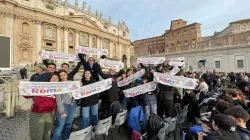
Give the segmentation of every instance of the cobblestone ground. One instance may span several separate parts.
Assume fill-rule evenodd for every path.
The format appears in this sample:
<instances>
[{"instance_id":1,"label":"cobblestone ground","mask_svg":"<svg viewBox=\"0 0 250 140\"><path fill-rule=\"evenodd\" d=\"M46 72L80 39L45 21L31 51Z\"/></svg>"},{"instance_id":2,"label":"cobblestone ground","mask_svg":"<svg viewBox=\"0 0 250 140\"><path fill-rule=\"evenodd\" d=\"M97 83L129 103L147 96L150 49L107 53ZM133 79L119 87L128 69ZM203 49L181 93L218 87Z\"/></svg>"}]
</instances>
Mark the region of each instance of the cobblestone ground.
<instances>
[{"instance_id":1,"label":"cobblestone ground","mask_svg":"<svg viewBox=\"0 0 250 140\"><path fill-rule=\"evenodd\" d=\"M0 115L0 140L30 140L29 135L29 115L30 111L19 110L15 115L14 117L8 119ZM114 137L110 138L106 138L106 140L129 140L129 138L127 136L127 131L125 128L120 130L122 131L118 134L115 134L109 133ZM78 128L73 129L72 131L76 131L79 129L81 120L78 116L73 122ZM104 139L101 137L96 137L98 138L94 138L94 140L99 140ZM173 140L173 137L169 137L171 138L166 138L166 140ZM180 136L177 136L177 139L180 140Z\"/></svg>"}]
</instances>

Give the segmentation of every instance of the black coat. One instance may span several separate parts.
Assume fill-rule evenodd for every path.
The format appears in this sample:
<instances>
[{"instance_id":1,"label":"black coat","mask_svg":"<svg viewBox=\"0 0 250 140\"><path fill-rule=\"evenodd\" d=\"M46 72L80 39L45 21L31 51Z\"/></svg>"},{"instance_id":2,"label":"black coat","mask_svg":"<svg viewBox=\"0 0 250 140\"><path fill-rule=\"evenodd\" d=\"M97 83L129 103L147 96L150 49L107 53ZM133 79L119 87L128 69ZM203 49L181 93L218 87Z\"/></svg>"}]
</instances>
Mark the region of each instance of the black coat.
<instances>
[{"instance_id":1,"label":"black coat","mask_svg":"<svg viewBox=\"0 0 250 140\"><path fill-rule=\"evenodd\" d=\"M196 123L195 117L196 118L200 118L200 114L198 106L198 103L195 97L196 96L192 96L188 94L185 94L182 99L181 102L181 106L183 107L187 105L189 105L188 108L187 119L189 122Z\"/></svg>"},{"instance_id":2,"label":"black coat","mask_svg":"<svg viewBox=\"0 0 250 140\"><path fill-rule=\"evenodd\" d=\"M84 70L89 70L91 73L92 77L95 81L99 81L100 79L99 80L98 69L98 64L97 63L93 63L92 69L91 67L89 63L90 62L87 62L84 58L85 55L83 54L84 55L79 54L79 57L84 68Z\"/></svg>"},{"instance_id":3,"label":"black coat","mask_svg":"<svg viewBox=\"0 0 250 140\"><path fill-rule=\"evenodd\" d=\"M30 81L37 81L38 77L40 74L36 73L32 75L30 79Z\"/></svg>"},{"instance_id":4,"label":"black coat","mask_svg":"<svg viewBox=\"0 0 250 140\"><path fill-rule=\"evenodd\" d=\"M112 78L112 87L104 92L103 95L104 95L103 98L103 102L110 103L115 101L119 101L119 96L121 91L118 86L117 81L118 75L120 74L112 74L114 75L108 74L104 74L102 71L102 67L101 69L100 65L98 65L98 71L99 75L104 79L107 79Z\"/></svg>"},{"instance_id":5,"label":"black coat","mask_svg":"<svg viewBox=\"0 0 250 140\"><path fill-rule=\"evenodd\" d=\"M98 103L99 101L99 99L98 94L94 94L94 95L84 98L80 99L80 103L79 103L81 107L86 107L94 105ZM81 81L83 84L83 86L88 85L96 82L94 81L96 80L91 79L90 81L86 81L83 77Z\"/></svg>"},{"instance_id":6,"label":"black coat","mask_svg":"<svg viewBox=\"0 0 250 140\"><path fill-rule=\"evenodd\" d=\"M174 96L175 94L179 94L176 88L172 87L173 86L164 85L159 83L158 85L160 90L160 93L158 99L162 101L174 100Z\"/></svg>"},{"instance_id":7,"label":"black coat","mask_svg":"<svg viewBox=\"0 0 250 140\"><path fill-rule=\"evenodd\" d=\"M240 135L241 139L242 140L250 140L250 131L241 127L238 126L236 130L239 135Z\"/></svg>"}]
</instances>

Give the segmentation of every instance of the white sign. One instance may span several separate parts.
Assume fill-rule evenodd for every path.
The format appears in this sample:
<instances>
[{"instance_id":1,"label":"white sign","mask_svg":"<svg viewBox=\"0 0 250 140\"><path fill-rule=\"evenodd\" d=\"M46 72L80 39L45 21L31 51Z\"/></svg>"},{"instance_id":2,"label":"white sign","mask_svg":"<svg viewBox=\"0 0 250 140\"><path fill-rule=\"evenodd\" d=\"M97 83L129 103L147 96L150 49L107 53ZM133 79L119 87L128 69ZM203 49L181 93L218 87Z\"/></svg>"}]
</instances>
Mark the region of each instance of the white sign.
<instances>
[{"instance_id":1,"label":"white sign","mask_svg":"<svg viewBox=\"0 0 250 140\"><path fill-rule=\"evenodd\" d=\"M108 49L102 49L92 48L80 46L77 46L77 53L85 54L92 55L108 55Z\"/></svg>"},{"instance_id":2,"label":"white sign","mask_svg":"<svg viewBox=\"0 0 250 140\"><path fill-rule=\"evenodd\" d=\"M146 70L142 69L141 70L130 76L118 82L118 87L120 87L125 86L139 78L146 72L144 71Z\"/></svg>"},{"instance_id":3,"label":"white sign","mask_svg":"<svg viewBox=\"0 0 250 140\"><path fill-rule=\"evenodd\" d=\"M124 65L123 63L119 61L115 61L103 59L100 59L100 66L106 68L110 69L110 68L119 70L122 69L123 69Z\"/></svg>"}]
</instances>

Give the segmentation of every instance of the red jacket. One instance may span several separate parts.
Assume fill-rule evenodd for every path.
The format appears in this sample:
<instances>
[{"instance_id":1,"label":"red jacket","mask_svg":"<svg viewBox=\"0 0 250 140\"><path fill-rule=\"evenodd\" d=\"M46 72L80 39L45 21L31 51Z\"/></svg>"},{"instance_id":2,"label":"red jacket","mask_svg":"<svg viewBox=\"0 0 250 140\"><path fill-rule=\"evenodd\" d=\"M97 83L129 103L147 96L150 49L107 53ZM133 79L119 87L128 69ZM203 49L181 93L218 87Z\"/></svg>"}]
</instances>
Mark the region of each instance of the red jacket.
<instances>
[{"instance_id":1,"label":"red jacket","mask_svg":"<svg viewBox=\"0 0 250 140\"><path fill-rule=\"evenodd\" d=\"M56 109L56 101L55 96L45 96L47 97L39 96L35 97L31 96L23 96L26 98L35 98L34 101L32 108L32 112L37 113L47 113L52 111Z\"/></svg>"}]
</instances>

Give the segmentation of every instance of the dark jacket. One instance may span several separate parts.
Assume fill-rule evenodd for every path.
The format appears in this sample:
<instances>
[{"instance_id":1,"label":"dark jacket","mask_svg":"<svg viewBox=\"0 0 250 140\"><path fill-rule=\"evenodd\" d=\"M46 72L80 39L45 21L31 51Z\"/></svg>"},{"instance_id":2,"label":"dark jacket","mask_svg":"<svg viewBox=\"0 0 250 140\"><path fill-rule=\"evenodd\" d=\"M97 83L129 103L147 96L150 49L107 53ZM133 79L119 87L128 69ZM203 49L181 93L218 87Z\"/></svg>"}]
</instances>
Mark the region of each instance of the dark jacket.
<instances>
[{"instance_id":1,"label":"dark jacket","mask_svg":"<svg viewBox=\"0 0 250 140\"><path fill-rule=\"evenodd\" d=\"M99 81L100 79L99 80L98 69L98 64L97 63L93 63L92 69L91 67L89 63L90 62L88 62L83 58L87 55L83 54L79 54L79 57L84 68L84 70L89 70L91 73L92 77L95 81Z\"/></svg>"},{"instance_id":2,"label":"dark jacket","mask_svg":"<svg viewBox=\"0 0 250 140\"><path fill-rule=\"evenodd\" d=\"M157 87L155 91L153 91L143 94L142 97L143 105L145 106L150 105L157 104L157 95L159 92L159 88Z\"/></svg>"},{"instance_id":3,"label":"dark jacket","mask_svg":"<svg viewBox=\"0 0 250 140\"><path fill-rule=\"evenodd\" d=\"M30 81L37 81L38 77L40 74L36 73L32 75L30 79Z\"/></svg>"},{"instance_id":4,"label":"dark jacket","mask_svg":"<svg viewBox=\"0 0 250 140\"><path fill-rule=\"evenodd\" d=\"M71 81L74 81L74 76L78 71L81 65L80 61L75 68L70 72L68 74L68 78L67 79ZM43 60L44 65L47 67L49 63L48 62L47 60Z\"/></svg>"},{"instance_id":5,"label":"dark jacket","mask_svg":"<svg viewBox=\"0 0 250 140\"><path fill-rule=\"evenodd\" d=\"M98 94L94 94L94 95L84 98L80 99L80 106L83 107L91 106L97 104L99 102L98 98L99 100ZM95 82L95 80L91 79L90 81L86 81L84 78L84 76L81 81L83 84L83 86L91 84Z\"/></svg>"},{"instance_id":6,"label":"dark jacket","mask_svg":"<svg viewBox=\"0 0 250 140\"><path fill-rule=\"evenodd\" d=\"M49 79L53 73L44 73L42 74L37 77L37 81L42 82L48 82ZM56 73L56 72L55 71L55 73Z\"/></svg>"},{"instance_id":7,"label":"dark jacket","mask_svg":"<svg viewBox=\"0 0 250 140\"><path fill-rule=\"evenodd\" d=\"M157 72L161 72L160 73L163 71L158 69L161 67L163 68L161 69L166 69L170 70L171 68L171 66L169 65L158 64L156 67Z\"/></svg>"},{"instance_id":8,"label":"dark jacket","mask_svg":"<svg viewBox=\"0 0 250 140\"><path fill-rule=\"evenodd\" d=\"M204 73L206 74L203 74L201 78L203 78L208 85L212 85L211 84L213 81L213 75L211 74Z\"/></svg>"},{"instance_id":9,"label":"dark jacket","mask_svg":"<svg viewBox=\"0 0 250 140\"><path fill-rule=\"evenodd\" d=\"M198 103L195 97L196 96L192 96L188 94L185 94L182 99L181 102L181 104L182 108L187 105L189 105L188 108L187 119L188 121L193 123L194 125L196 122L195 118L200 118L200 114L198 106Z\"/></svg>"},{"instance_id":10,"label":"dark jacket","mask_svg":"<svg viewBox=\"0 0 250 140\"><path fill-rule=\"evenodd\" d=\"M102 101L106 102L110 102L119 101L120 90L117 83L117 78L119 74L113 74L115 75L108 74L104 74L102 71L102 67L101 69L100 65L98 65L98 69L97 67L99 75L104 79L112 78L112 87L110 89L106 90L103 97L105 99Z\"/></svg>"},{"instance_id":11,"label":"dark jacket","mask_svg":"<svg viewBox=\"0 0 250 140\"><path fill-rule=\"evenodd\" d=\"M237 131L241 138L241 140L250 140L250 131L244 128L237 126L236 132Z\"/></svg>"},{"instance_id":12,"label":"dark jacket","mask_svg":"<svg viewBox=\"0 0 250 140\"><path fill-rule=\"evenodd\" d=\"M174 96L175 94L179 94L176 88L166 85L164 85L159 83L158 85L160 90L160 93L158 98L160 98L158 99L162 101L169 100L174 100Z\"/></svg>"}]
</instances>

